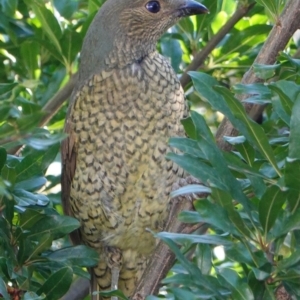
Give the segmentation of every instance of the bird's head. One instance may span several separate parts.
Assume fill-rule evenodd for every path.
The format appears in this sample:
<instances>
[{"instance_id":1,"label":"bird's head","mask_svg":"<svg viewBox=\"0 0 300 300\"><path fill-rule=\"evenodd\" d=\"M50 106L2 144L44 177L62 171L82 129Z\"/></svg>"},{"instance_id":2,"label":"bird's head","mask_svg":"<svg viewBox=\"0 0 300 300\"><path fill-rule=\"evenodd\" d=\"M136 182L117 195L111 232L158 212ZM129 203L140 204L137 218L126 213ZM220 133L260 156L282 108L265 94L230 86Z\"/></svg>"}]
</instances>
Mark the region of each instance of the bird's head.
<instances>
[{"instance_id":1,"label":"bird's head","mask_svg":"<svg viewBox=\"0 0 300 300\"><path fill-rule=\"evenodd\" d=\"M176 23L180 18L193 15L207 13L208 9L203 5L193 0L107 0L103 5L97 14L89 29L85 39L81 54L81 79L85 79L94 73L107 67L107 63L114 67L121 67L143 58L150 52L154 51L156 42L165 31Z\"/></svg>"}]
</instances>

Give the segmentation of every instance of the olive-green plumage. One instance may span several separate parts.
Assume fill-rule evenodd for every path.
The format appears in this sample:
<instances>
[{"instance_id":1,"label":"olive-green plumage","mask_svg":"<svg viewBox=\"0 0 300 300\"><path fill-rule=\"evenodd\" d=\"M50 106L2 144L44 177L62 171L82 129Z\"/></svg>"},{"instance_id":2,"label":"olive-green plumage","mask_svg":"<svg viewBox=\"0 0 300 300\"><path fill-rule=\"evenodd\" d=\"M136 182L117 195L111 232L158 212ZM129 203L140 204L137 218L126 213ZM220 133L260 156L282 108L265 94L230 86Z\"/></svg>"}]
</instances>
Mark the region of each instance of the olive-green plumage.
<instances>
[{"instance_id":1,"label":"olive-green plumage","mask_svg":"<svg viewBox=\"0 0 300 300\"><path fill-rule=\"evenodd\" d=\"M84 243L96 249L99 253L100 258L98 266L93 269L94 277L100 290L111 289L111 270L115 268L120 270L118 287L128 296L132 295L149 257L155 247L155 239L146 229L157 231L162 229L168 216L169 196L172 186L182 175L182 171L170 161L165 160L165 154L169 151L168 142L169 137L184 134L180 123L185 111L184 95L179 82L167 59L156 52L155 45L159 37L180 18L187 15L206 12L205 8L198 3L191 0L163 0L155 1L133 0L108 0L102 7L92 23L85 39L81 54L81 61L78 86L73 94L64 130L70 135L62 144L62 159L63 163L62 186L63 201L65 212L77 218L81 224L81 230L72 234L73 243Z\"/></svg>"}]
</instances>

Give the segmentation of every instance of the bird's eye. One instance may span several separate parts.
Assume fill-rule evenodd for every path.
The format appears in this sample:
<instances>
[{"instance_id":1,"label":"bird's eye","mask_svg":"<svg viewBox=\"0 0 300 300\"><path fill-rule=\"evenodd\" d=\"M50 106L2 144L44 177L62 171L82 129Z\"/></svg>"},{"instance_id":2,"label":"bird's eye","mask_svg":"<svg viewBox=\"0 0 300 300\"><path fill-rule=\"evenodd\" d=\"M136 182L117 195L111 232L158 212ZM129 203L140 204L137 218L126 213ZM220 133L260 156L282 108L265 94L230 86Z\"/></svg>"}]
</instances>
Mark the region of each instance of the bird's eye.
<instances>
[{"instance_id":1,"label":"bird's eye","mask_svg":"<svg viewBox=\"0 0 300 300\"><path fill-rule=\"evenodd\" d=\"M150 1L146 4L146 8L149 12L153 13L156 13L160 11L160 3L157 1Z\"/></svg>"}]
</instances>

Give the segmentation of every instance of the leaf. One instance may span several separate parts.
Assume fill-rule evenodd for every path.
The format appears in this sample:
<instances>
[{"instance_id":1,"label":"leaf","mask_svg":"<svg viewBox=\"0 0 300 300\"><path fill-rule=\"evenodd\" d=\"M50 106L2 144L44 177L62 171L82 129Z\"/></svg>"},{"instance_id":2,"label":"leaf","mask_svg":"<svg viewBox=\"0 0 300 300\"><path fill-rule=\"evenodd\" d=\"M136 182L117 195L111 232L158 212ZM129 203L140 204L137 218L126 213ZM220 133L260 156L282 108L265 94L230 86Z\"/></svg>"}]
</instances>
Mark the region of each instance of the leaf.
<instances>
[{"instance_id":1,"label":"leaf","mask_svg":"<svg viewBox=\"0 0 300 300\"><path fill-rule=\"evenodd\" d=\"M189 72L189 74L192 78L194 86L198 93L208 101L213 107L215 109L223 113L231 122L250 142L254 144L271 164L278 174L278 175L282 176L276 162L272 149L268 142L268 140L260 125L256 123L248 117L243 106L226 88L218 86L218 82L213 78L206 74L198 72Z\"/></svg>"},{"instance_id":2,"label":"leaf","mask_svg":"<svg viewBox=\"0 0 300 300\"><path fill-rule=\"evenodd\" d=\"M35 226L31 229L31 234L30 232L29 237L31 237L37 235L41 235L47 233L53 234L52 235L54 239L56 239L65 235L80 227L80 225L79 221L71 217L56 215L50 215L52 216L47 216L37 222Z\"/></svg>"},{"instance_id":3,"label":"leaf","mask_svg":"<svg viewBox=\"0 0 300 300\"><path fill-rule=\"evenodd\" d=\"M232 225L232 224L225 209L217 204L211 202L207 200L199 200L194 203L195 208L197 211L200 217L200 222L204 222L216 227L224 232L228 232L236 234L238 234L238 233Z\"/></svg>"},{"instance_id":4,"label":"leaf","mask_svg":"<svg viewBox=\"0 0 300 300\"><path fill-rule=\"evenodd\" d=\"M273 21L275 21L277 16L279 16L279 14L280 0L256 0L257 3L263 6L272 17L273 19Z\"/></svg>"},{"instance_id":5,"label":"leaf","mask_svg":"<svg viewBox=\"0 0 300 300\"><path fill-rule=\"evenodd\" d=\"M204 155L200 148L198 146L198 142L195 140L189 138L177 137L171 137L169 141L169 145L179 150L184 153L192 155L199 158L204 158ZM194 130L195 132L194 123L193 125Z\"/></svg>"},{"instance_id":6,"label":"leaf","mask_svg":"<svg viewBox=\"0 0 300 300\"><path fill-rule=\"evenodd\" d=\"M224 208L227 213L230 220L235 226L236 231L232 231L235 232L233 233L238 232L245 237L251 237L251 230L243 220L238 212L235 208L233 204L231 195L227 192L213 187L212 192L212 197Z\"/></svg>"},{"instance_id":7,"label":"leaf","mask_svg":"<svg viewBox=\"0 0 300 300\"><path fill-rule=\"evenodd\" d=\"M15 184L14 188L17 189L25 189L28 191L33 191L38 190L44 186L46 184L47 180L45 177L34 177L36 178L32 178L25 180L21 181Z\"/></svg>"},{"instance_id":8,"label":"leaf","mask_svg":"<svg viewBox=\"0 0 300 300\"><path fill-rule=\"evenodd\" d=\"M31 291L27 292L24 295L24 296L23 300L42 300L46 298L43 296L39 296L33 292L29 292Z\"/></svg>"},{"instance_id":9,"label":"leaf","mask_svg":"<svg viewBox=\"0 0 300 300\"><path fill-rule=\"evenodd\" d=\"M205 277L197 266L196 266L191 262L182 254L177 246L172 239L168 237L168 233L165 235L161 233L157 234L159 235L154 235L156 236L160 235L160 238L169 246L171 250L175 253L176 257L184 269L188 271L189 274L193 280L194 284L198 285L203 286L203 289L213 292L216 295L220 296L220 293L217 287L213 281L208 280L206 276Z\"/></svg>"},{"instance_id":10,"label":"leaf","mask_svg":"<svg viewBox=\"0 0 300 300\"><path fill-rule=\"evenodd\" d=\"M19 84L16 82L13 83L0 83L0 95L3 95L9 92L15 87ZM7 0L9 1L11 0Z\"/></svg>"},{"instance_id":11,"label":"leaf","mask_svg":"<svg viewBox=\"0 0 300 300\"><path fill-rule=\"evenodd\" d=\"M280 177L281 174L276 161L271 147L268 142L268 140L261 126L249 118L244 108L240 102L236 99L233 96L226 88L219 86L214 88L221 93L224 97L233 114L234 114L234 118L231 118L228 116L231 122L251 141L252 141L277 172ZM241 126L236 126L237 123ZM238 122L235 120L238 119Z\"/></svg>"},{"instance_id":12,"label":"leaf","mask_svg":"<svg viewBox=\"0 0 300 300\"><path fill-rule=\"evenodd\" d=\"M262 226L264 228L265 234L269 231L274 224L279 213L282 209L283 204L286 200L286 193L280 190L280 188L274 185L275 186L270 186L262 197L259 204L259 219Z\"/></svg>"},{"instance_id":13,"label":"leaf","mask_svg":"<svg viewBox=\"0 0 300 300\"><path fill-rule=\"evenodd\" d=\"M12 193L17 204L17 205L21 206L38 205L45 206L49 203L49 199L45 195L39 194L34 194L23 189L15 189Z\"/></svg>"},{"instance_id":14,"label":"leaf","mask_svg":"<svg viewBox=\"0 0 300 300\"><path fill-rule=\"evenodd\" d=\"M195 193L198 194L202 193L209 194L211 191L211 189L207 187L206 186L193 184L194 185L188 185L180 188L170 193L170 197L172 198L187 194L191 194Z\"/></svg>"},{"instance_id":15,"label":"leaf","mask_svg":"<svg viewBox=\"0 0 300 300\"><path fill-rule=\"evenodd\" d=\"M300 159L300 130L299 132L300 124L300 94L299 92L298 96L295 101L293 106L291 118L290 133L289 154L289 158L292 159Z\"/></svg>"},{"instance_id":16,"label":"leaf","mask_svg":"<svg viewBox=\"0 0 300 300\"><path fill-rule=\"evenodd\" d=\"M201 160L186 154L182 155L177 154L173 153L168 153L166 156L167 159L171 159L173 161L193 176L199 179L205 184L213 185L217 186L221 189L226 189L226 188L223 183L220 179L218 173L214 169L203 162Z\"/></svg>"},{"instance_id":17,"label":"leaf","mask_svg":"<svg viewBox=\"0 0 300 300\"><path fill-rule=\"evenodd\" d=\"M1 0L0 2L2 10L6 15L10 17L14 17L14 15L17 9L18 4L18 0Z\"/></svg>"},{"instance_id":18,"label":"leaf","mask_svg":"<svg viewBox=\"0 0 300 300\"><path fill-rule=\"evenodd\" d=\"M61 262L68 262L72 264L70 265L76 265L84 267L91 267L95 266L98 262L99 258L99 255L95 250L83 245L78 245L80 246L70 247L64 248L53 252L49 255L46 257L50 260Z\"/></svg>"},{"instance_id":19,"label":"leaf","mask_svg":"<svg viewBox=\"0 0 300 300\"><path fill-rule=\"evenodd\" d=\"M252 292L248 285L244 282L240 278L237 273L230 269L224 268L223 268L219 270L219 274L229 285L232 291L232 298L236 300L254 300L254 297Z\"/></svg>"},{"instance_id":20,"label":"leaf","mask_svg":"<svg viewBox=\"0 0 300 300\"><path fill-rule=\"evenodd\" d=\"M203 274L209 275L211 271L212 267L212 251L210 245L206 244L198 244L196 248L196 252L195 253L197 260L197 264L198 266L201 270Z\"/></svg>"},{"instance_id":21,"label":"leaf","mask_svg":"<svg viewBox=\"0 0 300 300\"><path fill-rule=\"evenodd\" d=\"M64 31L62 39L63 41L62 46L61 44L62 49L62 53L68 65L67 67L70 69L73 62L81 48L82 44L82 38L81 34L73 30L68 29ZM68 1L71 2L73 1Z\"/></svg>"},{"instance_id":22,"label":"leaf","mask_svg":"<svg viewBox=\"0 0 300 300\"><path fill-rule=\"evenodd\" d=\"M205 235L189 234L173 233L165 232L161 232L156 234L157 237L164 240L169 239L177 243L181 244L190 243L194 244L195 243L199 243L217 245L230 245L231 243L226 239L220 236L214 235Z\"/></svg>"},{"instance_id":23,"label":"leaf","mask_svg":"<svg viewBox=\"0 0 300 300\"><path fill-rule=\"evenodd\" d=\"M274 76L275 75L275 71L282 65L278 64L270 65L257 64L253 64L253 66L254 72L257 77L261 79L266 80Z\"/></svg>"},{"instance_id":24,"label":"leaf","mask_svg":"<svg viewBox=\"0 0 300 300\"><path fill-rule=\"evenodd\" d=\"M34 227L37 222L43 218L47 218L47 216L35 210L31 209L26 209L26 210L24 213L20 214L20 225L23 230L29 230Z\"/></svg>"},{"instance_id":25,"label":"leaf","mask_svg":"<svg viewBox=\"0 0 300 300\"><path fill-rule=\"evenodd\" d=\"M55 46L57 51L58 51L61 55L62 51L59 41L60 37L61 39L62 34L60 26L57 20L53 14L50 10L46 8L44 3L40 1L36 0L24 0L26 4L31 6L33 11L38 19L41 23L43 29L50 40Z\"/></svg>"},{"instance_id":26,"label":"leaf","mask_svg":"<svg viewBox=\"0 0 300 300\"><path fill-rule=\"evenodd\" d=\"M299 265L298 264L300 260L300 250L296 249L295 249L293 253L287 258L280 261L279 261L277 266L279 271L283 271L283 272L288 269L295 265Z\"/></svg>"},{"instance_id":27,"label":"leaf","mask_svg":"<svg viewBox=\"0 0 300 300\"><path fill-rule=\"evenodd\" d=\"M26 261L29 265L30 261L31 260L32 260L45 250L49 249L51 247L53 239L51 235L47 233L44 233L38 240L38 241L30 255L26 260Z\"/></svg>"},{"instance_id":28,"label":"leaf","mask_svg":"<svg viewBox=\"0 0 300 300\"><path fill-rule=\"evenodd\" d=\"M40 51L39 44L36 42L27 40L22 43L21 48L21 52L23 60L23 62L26 66L28 70L29 76L29 78L34 79L38 77L39 73L39 57Z\"/></svg>"},{"instance_id":29,"label":"leaf","mask_svg":"<svg viewBox=\"0 0 300 300\"><path fill-rule=\"evenodd\" d=\"M97 292L93 292L92 295L98 295L98 294L104 297L110 297L115 296L121 299L125 300L129 300L129 298L128 298L124 295L122 291L118 290L114 290L116 291L109 291Z\"/></svg>"},{"instance_id":30,"label":"leaf","mask_svg":"<svg viewBox=\"0 0 300 300\"><path fill-rule=\"evenodd\" d=\"M52 274L45 282L42 286L37 292L38 295L45 294L47 299L48 300L56 300L61 298L68 290L72 282L73 273L71 268L67 267L65 267Z\"/></svg>"},{"instance_id":31,"label":"leaf","mask_svg":"<svg viewBox=\"0 0 300 300\"><path fill-rule=\"evenodd\" d=\"M7 156L6 150L5 149L0 147L0 172L4 166L6 162Z\"/></svg>"},{"instance_id":32,"label":"leaf","mask_svg":"<svg viewBox=\"0 0 300 300\"><path fill-rule=\"evenodd\" d=\"M16 182L20 182L28 179L34 177L38 177L39 175L43 175L43 172L41 168L41 162L45 154L45 152L41 151L36 151L26 156L22 159L21 163L17 165L16 169L15 169L17 173Z\"/></svg>"},{"instance_id":33,"label":"leaf","mask_svg":"<svg viewBox=\"0 0 300 300\"><path fill-rule=\"evenodd\" d=\"M1 277L0 280L0 293L5 300L9 300L11 299L7 292L7 288L5 283Z\"/></svg>"},{"instance_id":34,"label":"leaf","mask_svg":"<svg viewBox=\"0 0 300 300\"><path fill-rule=\"evenodd\" d=\"M182 50L180 46L179 40L172 38L167 32L162 38L160 42L161 43L161 47L162 53L163 55L170 58L171 60L171 64L174 70L177 72L180 70L179 66L180 66L182 54Z\"/></svg>"},{"instance_id":35,"label":"leaf","mask_svg":"<svg viewBox=\"0 0 300 300\"><path fill-rule=\"evenodd\" d=\"M278 237L288 233L289 232L295 230L300 229L300 210L295 210L297 211L293 214L288 216L285 221L282 225L278 231L276 235Z\"/></svg>"},{"instance_id":36,"label":"leaf","mask_svg":"<svg viewBox=\"0 0 300 300\"><path fill-rule=\"evenodd\" d=\"M76 12L78 11L78 7L79 1L77 0L54 0L54 5L60 14L62 16L67 19L71 19L72 15Z\"/></svg>"},{"instance_id":37,"label":"leaf","mask_svg":"<svg viewBox=\"0 0 300 300\"><path fill-rule=\"evenodd\" d=\"M199 223L203 220L197 212L191 211L182 211L178 216L178 220L185 223Z\"/></svg>"}]
</instances>

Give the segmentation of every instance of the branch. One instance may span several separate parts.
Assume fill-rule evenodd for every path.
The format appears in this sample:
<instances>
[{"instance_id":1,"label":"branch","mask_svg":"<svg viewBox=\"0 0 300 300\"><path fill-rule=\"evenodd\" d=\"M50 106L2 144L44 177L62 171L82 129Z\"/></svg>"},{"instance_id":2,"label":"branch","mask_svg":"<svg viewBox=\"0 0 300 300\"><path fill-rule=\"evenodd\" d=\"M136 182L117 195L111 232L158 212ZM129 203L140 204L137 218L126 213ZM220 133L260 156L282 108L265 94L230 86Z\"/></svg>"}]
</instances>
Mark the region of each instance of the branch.
<instances>
[{"instance_id":1,"label":"branch","mask_svg":"<svg viewBox=\"0 0 300 300\"><path fill-rule=\"evenodd\" d=\"M272 29L264 45L261 49L253 64L263 64L270 65L275 63L278 53L284 49L296 30L300 27L300 1L290 0L286 5L282 13L277 22ZM223 140L223 136L236 136L238 131L234 128L230 122L225 118L220 125L216 134L217 143L220 148L227 151L231 149L231 146ZM255 120L261 115L265 106L252 104L245 104L245 108L249 116ZM254 75L253 66L247 71L243 77L242 82L244 84L257 83L263 81ZM247 98L247 95L237 96L237 98L242 101Z\"/></svg>"},{"instance_id":2,"label":"branch","mask_svg":"<svg viewBox=\"0 0 300 300\"><path fill-rule=\"evenodd\" d=\"M68 99L71 95L76 83L78 79L78 73L77 73L73 75L72 76L66 85L53 96L46 104L43 108L43 109L46 113L45 117L42 118L40 125L41 127L48 123L60 108L66 99Z\"/></svg>"},{"instance_id":3,"label":"branch","mask_svg":"<svg viewBox=\"0 0 300 300\"><path fill-rule=\"evenodd\" d=\"M240 6L231 17L227 22L220 30L217 34L213 36L203 49L197 53L193 60L182 75L180 79L181 84L184 89L191 80L190 76L188 74L189 71L195 71L203 64L205 60L208 56L223 39L228 33L235 25L237 23L254 7L255 3L252 3L247 6Z\"/></svg>"},{"instance_id":4,"label":"branch","mask_svg":"<svg viewBox=\"0 0 300 300\"><path fill-rule=\"evenodd\" d=\"M161 241L160 240L154 252L151 256L150 262L148 264L139 283L138 284L132 300L144 300L147 295L157 294L159 289L161 280L164 279L170 269L175 261L175 256L168 246ZM186 195L174 199L170 213L168 222L164 230L168 232L185 233L191 233L198 229L203 233L207 230L206 224L200 223L195 225L185 224L178 220L178 215L181 211L188 210L193 210L193 200L197 199L200 195ZM188 184L199 183L198 180L190 176L190 177L180 180L179 186L174 186L172 190L177 190L180 186L184 186Z\"/></svg>"}]
</instances>

